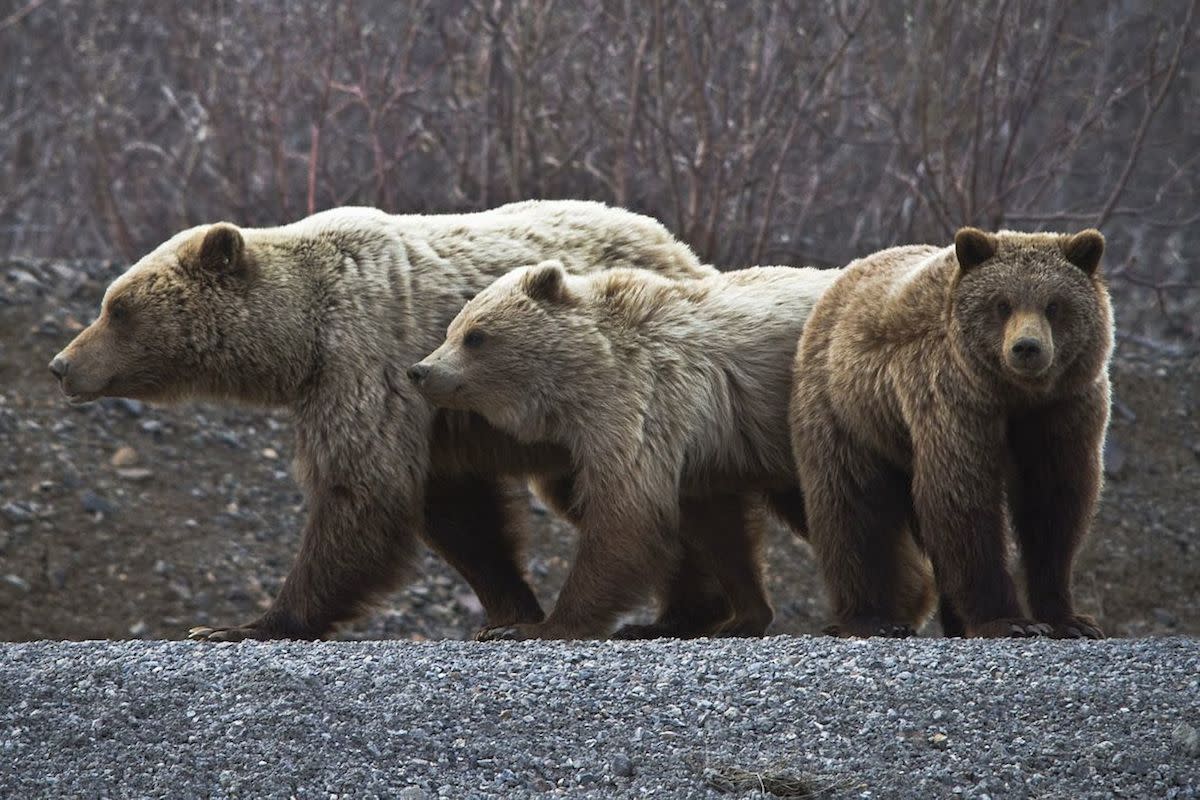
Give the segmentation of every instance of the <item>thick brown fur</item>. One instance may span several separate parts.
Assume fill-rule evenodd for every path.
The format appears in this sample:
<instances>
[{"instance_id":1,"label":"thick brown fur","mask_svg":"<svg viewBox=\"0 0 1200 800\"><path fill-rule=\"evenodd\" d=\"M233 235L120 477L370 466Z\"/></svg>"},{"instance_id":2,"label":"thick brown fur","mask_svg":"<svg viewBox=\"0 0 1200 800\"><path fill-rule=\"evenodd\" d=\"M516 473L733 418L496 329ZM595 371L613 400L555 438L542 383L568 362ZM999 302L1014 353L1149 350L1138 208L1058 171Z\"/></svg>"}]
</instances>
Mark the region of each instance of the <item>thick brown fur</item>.
<instances>
[{"instance_id":1,"label":"thick brown fur","mask_svg":"<svg viewBox=\"0 0 1200 800\"><path fill-rule=\"evenodd\" d=\"M608 635L617 618L651 591L666 599L664 617L678 626L690 602L705 608L709 597L725 594L733 615L722 632L732 635L759 634L773 614L763 589L757 523L738 524L761 517L763 502L754 498L770 491L772 506L794 518L798 488L786 422L792 361L805 318L837 272L783 267L749 269L695 281L673 281L639 270L615 270L588 276L569 275L558 263L548 262L504 275L470 302L450 325L444 344L408 372L424 394L438 406L472 411L524 442L551 442L570 452L575 480L568 512L580 529L579 551L555 607L544 622L511 626L496 635L515 638L582 638ZM721 591L684 586L694 597L682 598L661 577L676 574L680 564L707 564Z\"/></svg>"},{"instance_id":2,"label":"thick brown fur","mask_svg":"<svg viewBox=\"0 0 1200 800\"><path fill-rule=\"evenodd\" d=\"M498 276L515 267L554 256L580 273L637 264L676 279L715 274L654 220L600 204L570 201L530 201L475 214L394 216L366 208L335 209L277 229L242 229L224 222L181 232L142 259L108 288L98 318L51 362L66 395L77 403L108 395L166 402L193 397L287 408L294 416L297 441L296 472L307 494L309 511L298 556L277 598L261 618L240 626L195 629L194 637L217 640L320 637L406 577L420 535L465 576L480 596L490 625L538 621L543 614L522 574L525 513L518 492L524 477L566 475L571 462L564 448L520 443L466 412L435 412L403 376L403 368L435 348L463 303Z\"/></svg>"},{"instance_id":3,"label":"thick brown fur","mask_svg":"<svg viewBox=\"0 0 1200 800\"><path fill-rule=\"evenodd\" d=\"M1098 269L1104 239L1094 230L1073 235L960 230L953 247L910 246L882 251L850 265L812 313L797 354L791 416L793 443L806 505L810 540L822 567L837 623L835 633L864 636L897 626L919 626L929 613L933 596L925 555L931 560L948 628L973 636L1102 636L1094 622L1075 611L1071 589L1072 561L1093 517L1101 486L1101 457L1109 410L1108 361L1112 346L1112 317L1107 291ZM1029 615L1022 610L1007 563L1006 531L1014 531L1027 578Z\"/></svg>"}]
</instances>

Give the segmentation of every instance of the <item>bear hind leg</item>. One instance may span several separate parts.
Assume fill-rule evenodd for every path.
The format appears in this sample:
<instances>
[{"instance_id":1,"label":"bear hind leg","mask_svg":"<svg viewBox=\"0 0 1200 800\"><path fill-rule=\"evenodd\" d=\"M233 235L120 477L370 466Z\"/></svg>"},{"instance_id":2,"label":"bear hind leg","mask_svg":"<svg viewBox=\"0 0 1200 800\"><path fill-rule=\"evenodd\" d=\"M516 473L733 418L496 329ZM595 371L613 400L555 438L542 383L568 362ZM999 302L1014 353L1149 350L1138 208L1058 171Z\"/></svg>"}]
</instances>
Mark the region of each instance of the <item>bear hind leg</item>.
<instances>
[{"instance_id":1,"label":"bear hind leg","mask_svg":"<svg viewBox=\"0 0 1200 800\"><path fill-rule=\"evenodd\" d=\"M486 613L486 626L539 622L545 617L542 608L524 576L524 547L527 536L528 498L519 485L479 477L466 476L453 478L440 477L430 480L426 491L425 536L427 543L465 579L477 596Z\"/></svg>"}]
</instances>

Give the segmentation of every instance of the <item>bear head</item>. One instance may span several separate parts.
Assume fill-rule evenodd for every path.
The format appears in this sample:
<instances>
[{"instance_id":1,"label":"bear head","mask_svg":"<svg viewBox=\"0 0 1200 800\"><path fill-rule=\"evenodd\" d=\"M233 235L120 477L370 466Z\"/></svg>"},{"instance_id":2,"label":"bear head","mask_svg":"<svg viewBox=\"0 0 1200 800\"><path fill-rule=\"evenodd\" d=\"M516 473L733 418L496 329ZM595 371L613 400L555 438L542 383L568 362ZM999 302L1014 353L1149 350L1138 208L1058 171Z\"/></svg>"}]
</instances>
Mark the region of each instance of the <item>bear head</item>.
<instances>
[{"instance_id":1,"label":"bear head","mask_svg":"<svg viewBox=\"0 0 1200 800\"><path fill-rule=\"evenodd\" d=\"M111 395L162 402L195 394L236 396L257 362L266 358L249 347L239 350L238 342L262 344L262 329L269 326L250 298L258 277L255 257L247 250L240 229L225 222L185 230L146 255L113 282L104 293L99 317L83 330L49 364L68 400L76 404ZM262 376L250 375L250 382Z\"/></svg>"},{"instance_id":2,"label":"bear head","mask_svg":"<svg viewBox=\"0 0 1200 800\"><path fill-rule=\"evenodd\" d=\"M973 367L1010 386L1037 393L1051 391L1069 376L1092 380L1107 361L1112 341L1112 322L1108 294L1098 270L1105 243L1102 235L1092 228L1073 235L1002 232L993 234L970 227L958 230L953 248L958 268L952 287L949 311L953 343Z\"/></svg>"},{"instance_id":3,"label":"bear head","mask_svg":"<svg viewBox=\"0 0 1200 800\"><path fill-rule=\"evenodd\" d=\"M602 356L602 343L587 315L579 312L583 297L571 285L581 279L567 275L561 262L553 260L507 272L469 301L448 327L446 339L435 351L407 370L410 379L424 397L437 407L478 413L495 426L519 438L534 440L546 437L550 407L558 407L568 399L576 381L571 378L592 359Z\"/></svg>"}]
</instances>

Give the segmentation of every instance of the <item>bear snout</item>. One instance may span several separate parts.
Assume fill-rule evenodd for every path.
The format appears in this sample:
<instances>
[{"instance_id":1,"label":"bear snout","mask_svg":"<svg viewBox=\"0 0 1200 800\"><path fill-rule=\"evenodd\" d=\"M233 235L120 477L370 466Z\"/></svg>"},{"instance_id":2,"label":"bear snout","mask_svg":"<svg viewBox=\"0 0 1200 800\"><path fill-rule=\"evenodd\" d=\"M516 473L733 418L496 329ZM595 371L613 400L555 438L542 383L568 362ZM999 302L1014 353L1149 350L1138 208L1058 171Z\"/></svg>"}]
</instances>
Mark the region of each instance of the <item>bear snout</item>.
<instances>
[{"instance_id":1,"label":"bear snout","mask_svg":"<svg viewBox=\"0 0 1200 800\"><path fill-rule=\"evenodd\" d=\"M418 363L409 367L407 371L408 378L415 384L419 386L425 379L428 375L430 371L429 365L422 363Z\"/></svg>"},{"instance_id":2,"label":"bear snout","mask_svg":"<svg viewBox=\"0 0 1200 800\"><path fill-rule=\"evenodd\" d=\"M1037 339L1031 338L1022 338L1013 344L1012 349L1013 356L1019 360L1027 361L1038 357L1042 351L1041 343Z\"/></svg>"},{"instance_id":3,"label":"bear snout","mask_svg":"<svg viewBox=\"0 0 1200 800\"><path fill-rule=\"evenodd\" d=\"M1049 368L1052 358L1053 345L1036 337L1024 336L1016 339L1009 347L1005 359L1010 369L1019 375L1030 377L1038 377Z\"/></svg>"},{"instance_id":4,"label":"bear snout","mask_svg":"<svg viewBox=\"0 0 1200 800\"><path fill-rule=\"evenodd\" d=\"M65 377L69 369L70 362L60 354L56 356L49 362L48 367L52 374L61 382Z\"/></svg>"}]
</instances>

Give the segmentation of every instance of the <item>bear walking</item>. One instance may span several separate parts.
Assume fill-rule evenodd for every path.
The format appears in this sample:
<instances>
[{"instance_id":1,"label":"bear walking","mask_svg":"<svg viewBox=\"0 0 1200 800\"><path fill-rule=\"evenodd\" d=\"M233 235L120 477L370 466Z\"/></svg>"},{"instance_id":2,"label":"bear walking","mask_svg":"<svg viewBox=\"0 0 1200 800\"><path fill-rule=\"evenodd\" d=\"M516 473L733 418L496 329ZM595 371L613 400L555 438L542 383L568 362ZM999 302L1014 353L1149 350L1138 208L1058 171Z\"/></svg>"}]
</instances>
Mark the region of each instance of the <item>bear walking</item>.
<instances>
[{"instance_id":1,"label":"bear walking","mask_svg":"<svg viewBox=\"0 0 1200 800\"><path fill-rule=\"evenodd\" d=\"M473 411L524 443L557 443L570 453L575 481L570 514L580 529L579 551L555 607L544 622L517 624L491 633L505 638L581 638L607 635L619 615L657 587L688 547L704 553L746 617L772 613L762 588L755 543L735 538L745 496L764 491L797 523L801 513L787 421L792 363L805 318L838 271L780 267L754 268L694 281L672 281L645 271L617 270L586 276L567 275L560 263L552 261L506 274L470 301L449 327L445 343L408 371L424 395L441 407ZM709 526L685 524L686 543L680 533L680 514L707 502Z\"/></svg>"},{"instance_id":2,"label":"bear walking","mask_svg":"<svg viewBox=\"0 0 1200 800\"><path fill-rule=\"evenodd\" d=\"M413 560L416 537L420 535L473 585L492 625L541 620L543 612L523 576L521 552L526 510L518 478L562 475L570 461L562 447L521 444L465 413L435 413L398 370L435 348L460 307L494 278L518 266L554 256L580 272L638 264L677 279L716 274L655 220L588 201L528 201L474 214L392 215L369 208L339 208L279 228L241 229L226 222L184 230L143 258L107 288L99 317L50 363L66 395L76 403L110 395L164 402L194 397L290 408L297 439L296 472L307 494L309 514L295 562L272 606L258 619L241 626L193 629L194 638L221 640L319 637L400 581Z\"/></svg>"},{"instance_id":3,"label":"bear walking","mask_svg":"<svg viewBox=\"0 0 1200 800\"><path fill-rule=\"evenodd\" d=\"M973 636L1103 636L1093 620L1075 612L1071 588L1072 561L1095 512L1101 485L1101 458L1110 405L1108 363L1112 347L1112 318L1108 293L1098 270L1105 240L1096 230L1071 235L990 233L964 227L949 248L914 246L892 248L852 263L813 311L797 354L791 416L793 444L806 505L810 541L821 564L836 619L833 632L851 636L901 633L920 625L932 609L926 553L942 596L947 631ZM1006 562L1006 531L1013 528L1025 568L1030 618L1023 613Z\"/></svg>"}]
</instances>

